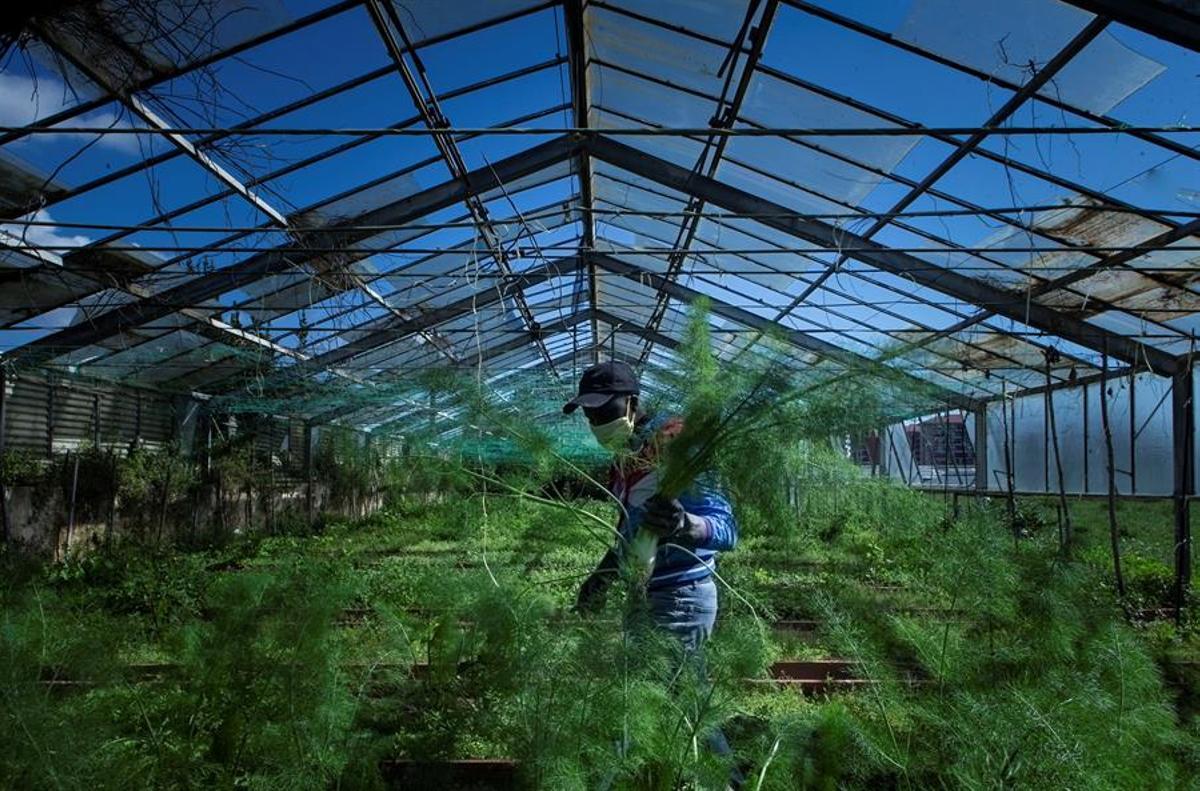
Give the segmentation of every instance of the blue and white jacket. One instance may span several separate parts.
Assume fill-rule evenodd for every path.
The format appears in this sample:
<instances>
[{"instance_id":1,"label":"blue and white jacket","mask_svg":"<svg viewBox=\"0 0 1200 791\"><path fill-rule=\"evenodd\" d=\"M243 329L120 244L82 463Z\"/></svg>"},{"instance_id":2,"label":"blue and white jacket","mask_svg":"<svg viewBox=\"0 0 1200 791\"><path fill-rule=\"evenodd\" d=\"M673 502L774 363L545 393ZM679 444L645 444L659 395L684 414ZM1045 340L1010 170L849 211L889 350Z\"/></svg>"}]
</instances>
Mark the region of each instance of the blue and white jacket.
<instances>
[{"instance_id":1,"label":"blue and white jacket","mask_svg":"<svg viewBox=\"0 0 1200 791\"><path fill-rule=\"evenodd\" d=\"M702 518L707 530L706 538L684 549L666 542L661 545L656 556L654 572L648 584L649 589L669 588L710 577L715 569L719 552L733 549L737 542L737 527L730 503L718 490L703 483L698 483L678 498L686 513ZM678 417L649 418L640 423L631 441L638 449L636 454L614 463L610 479L610 491L624 505L624 512L618 526L624 544L636 535L645 512L645 503L657 490L658 476L655 460L660 447L679 433L683 424Z\"/></svg>"}]
</instances>

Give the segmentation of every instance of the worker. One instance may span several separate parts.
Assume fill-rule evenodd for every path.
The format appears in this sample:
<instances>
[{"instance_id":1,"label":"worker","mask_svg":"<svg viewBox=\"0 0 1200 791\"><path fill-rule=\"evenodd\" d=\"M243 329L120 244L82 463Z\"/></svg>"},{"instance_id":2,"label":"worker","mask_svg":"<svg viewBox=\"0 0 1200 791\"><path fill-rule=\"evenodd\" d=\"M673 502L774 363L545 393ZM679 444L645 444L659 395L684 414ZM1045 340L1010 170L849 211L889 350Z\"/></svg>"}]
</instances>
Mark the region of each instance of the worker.
<instances>
[{"instance_id":1,"label":"worker","mask_svg":"<svg viewBox=\"0 0 1200 791\"><path fill-rule=\"evenodd\" d=\"M581 407L597 443L614 454L610 483L610 492L623 508L617 528L620 539L580 587L575 610L587 613L601 606L607 589L618 576L623 549L643 526L658 536L659 546L646 591L646 608L652 624L677 638L686 656L700 660L700 649L713 632L718 609L718 591L713 577L719 552L733 549L737 541L737 527L729 501L709 485L697 485L674 500L655 495L657 484L656 458L666 444L683 429L681 418L648 415L640 406L640 386L632 367L616 360L591 366L581 375L578 394L562 408L568 415ZM719 729L709 737L709 747L716 755L727 756L732 752Z\"/></svg>"}]
</instances>

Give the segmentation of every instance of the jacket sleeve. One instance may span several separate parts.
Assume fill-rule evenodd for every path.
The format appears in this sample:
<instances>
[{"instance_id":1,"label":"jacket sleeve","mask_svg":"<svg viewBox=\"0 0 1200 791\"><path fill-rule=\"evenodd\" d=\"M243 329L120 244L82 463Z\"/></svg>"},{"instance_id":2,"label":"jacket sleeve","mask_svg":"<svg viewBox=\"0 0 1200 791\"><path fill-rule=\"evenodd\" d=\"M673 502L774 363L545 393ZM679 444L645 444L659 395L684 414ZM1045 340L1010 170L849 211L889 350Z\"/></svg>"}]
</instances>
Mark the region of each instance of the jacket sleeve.
<instances>
[{"instance_id":1,"label":"jacket sleeve","mask_svg":"<svg viewBox=\"0 0 1200 791\"><path fill-rule=\"evenodd\" d=\"M699 486L696 490L680 500L689 515L703 520L706 528L706 538L695 542L695 548L719 551L730 551L736 546L738 538L737 524L729 501L716 489Z\"/></svg>"}]
</instances>

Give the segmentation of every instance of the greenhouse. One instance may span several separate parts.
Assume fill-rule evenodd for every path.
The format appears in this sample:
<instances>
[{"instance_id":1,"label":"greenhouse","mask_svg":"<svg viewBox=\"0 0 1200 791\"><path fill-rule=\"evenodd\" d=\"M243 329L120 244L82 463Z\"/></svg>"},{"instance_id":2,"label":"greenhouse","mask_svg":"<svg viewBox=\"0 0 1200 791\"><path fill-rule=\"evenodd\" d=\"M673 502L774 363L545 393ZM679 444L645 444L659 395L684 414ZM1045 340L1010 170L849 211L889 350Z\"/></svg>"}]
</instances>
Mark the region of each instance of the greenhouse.
<instances>
[{"instance_id":1,"label":"greenhouse","mask_svg":"<svg viewBox=\"0 0 1200 791\"><path fill-rule=\"evenodd\" d=\"M0 634L0 788L511 789L1200 789L1200 602L1193 582L1200 263L1200 8L1186 0L10 0L0 11Z\"/></svg>"}]
</instances>

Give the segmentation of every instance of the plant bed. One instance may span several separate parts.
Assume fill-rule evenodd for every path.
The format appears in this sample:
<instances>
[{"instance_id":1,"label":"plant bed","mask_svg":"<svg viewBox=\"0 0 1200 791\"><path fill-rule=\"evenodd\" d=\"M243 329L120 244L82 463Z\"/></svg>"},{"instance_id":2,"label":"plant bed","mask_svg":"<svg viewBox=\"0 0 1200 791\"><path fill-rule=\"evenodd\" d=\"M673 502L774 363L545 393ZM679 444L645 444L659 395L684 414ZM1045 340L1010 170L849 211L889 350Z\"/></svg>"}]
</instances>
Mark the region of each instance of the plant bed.
<instances>
[{"instance_id":1,"label":"plant bed","mask_svg":"<svg viewBox=\"0 0 1200 791\"><path fill-rule=\"evenodd\" d=\"M515 760L501 758L493 759L469 758L448 760L391 759L380 762L379 769L386 787L400 789L517 789L518 765Z\"/></svg>"}]
</instances>

